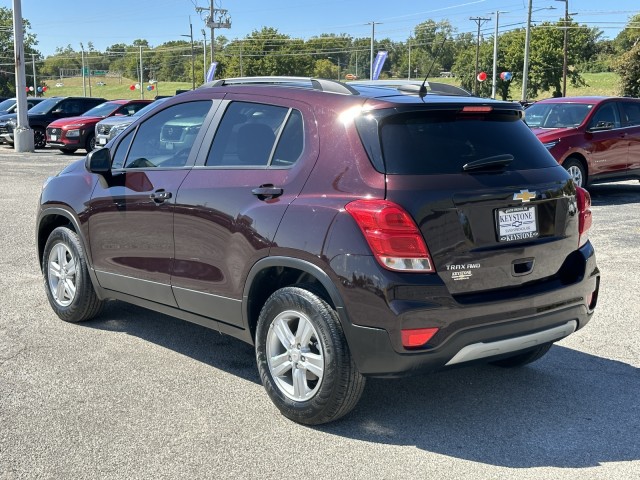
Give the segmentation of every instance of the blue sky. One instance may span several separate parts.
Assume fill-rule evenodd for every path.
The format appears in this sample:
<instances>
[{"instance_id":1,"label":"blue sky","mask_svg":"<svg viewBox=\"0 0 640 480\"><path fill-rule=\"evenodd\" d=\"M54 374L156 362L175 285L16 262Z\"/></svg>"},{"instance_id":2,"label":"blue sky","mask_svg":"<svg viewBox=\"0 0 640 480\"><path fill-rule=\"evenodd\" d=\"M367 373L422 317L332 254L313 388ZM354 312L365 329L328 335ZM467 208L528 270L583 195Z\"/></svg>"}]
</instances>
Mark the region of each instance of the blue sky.
<instances>
[{"instance_id":1,"label":"blue sky","mask_svg":"<svg viewBox=\"0 0 640 480\"><path fill-rule=\"evenodd\" d=\"M528 0L440 0L436 1L402 0L216 0L216 7L228 9L232 22L232 29L216 30L216 35L221 34L230 39L241 38L265 26L276 28L279 32L293 37L306 39L322 33L346 33L356 37L369 37L371 33L370 21L381 22L376 27L376 38L388 37L394 40L406 40L415 25L427 19L441 20L448 19L459 32L476 31L476 25L468 17L493 17L482 29L491 36L495 25L495 17L491 12L500 11L500 31L521 27L526 23ZM80 43L93 42L95 48L100 50L117 43L129 44L137 38L147 39L153 47L171 40L186 40L180 35L189 34L189 20L193 25L194 38L201 42L204 22L195 10L196 6L209 7L209 0L153 0L149 1L109 0L100 1L58 0L49 2L30 0L22 0L23 17L29 20L39 42L37 48L46 56L54 53L56 48L70 44L74 50L80 51ZM640 0L617 0L609 2L610 8L601 0L569 0L569 11L576 14L575 21L602 29L605 37L613 38L625 25L631 16L640 12ZM533 22L556 20L564 15L564 0L534 0ZM12 7L12 0L0 0L0 6ZM554 5L555 10L537 10Z\"/></svg>"}]
</instances>

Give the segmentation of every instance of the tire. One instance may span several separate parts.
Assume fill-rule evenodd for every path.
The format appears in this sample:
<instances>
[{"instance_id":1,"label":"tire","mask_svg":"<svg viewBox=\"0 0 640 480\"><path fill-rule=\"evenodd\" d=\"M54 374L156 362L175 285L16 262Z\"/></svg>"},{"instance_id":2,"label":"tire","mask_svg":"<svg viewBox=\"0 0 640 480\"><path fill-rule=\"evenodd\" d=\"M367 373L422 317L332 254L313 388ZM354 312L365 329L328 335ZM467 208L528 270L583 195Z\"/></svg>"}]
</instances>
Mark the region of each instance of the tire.
<instances>
[{"instance_id":1,"label":"tire","mask_svg":"<svg viewBox=\"0 0 640 480\"><path fill-rule=\"evenodd\" d=\"M267 300L260 313L256 335L256 356L258 368L263 385L272 401L285 417L302 424L317 425L338 419L353 409L361 397L365 384L365 379L358 371L352 358L336 313L320 296L300 287L287 287L276 291Z\"/></svg>"},{"instance_id":2,"label":"tire","mask_svg":"<svg viewBox=\"0 0 640 480\"><path fill-rule=\"evenodd\" d=\"M46 144L46 137L45 130L41 128L37 127L36 126L33 130L34 138L34 147L40 149L45 148Z\"/></svg>"},{"instance_id":3,"label":"tire","mask_svg":"<svg viewBox=\"0 0 640 480\"><path fill-rule=\"evenodd\" d=\"M563 166L571 176L575 184L580 187L585 187L587 183L587 175L583 166L580 161L572 157L571 157L563 162Z\"/></svg>"},{"instance_id":4,"label":"tire","mask_svg":"<svg viewBox=\"0 0 640 480\"><path fill-rule=\"evenodd\" d=\"M77 149L73 148L61 148L59 149L63 154L68 155L75 153Z\"/></svg>"},{"instance_id":5,"label":"tire","mask_svg":"<svg viewBox=\"0 0 640 480\"><path fill-rule=\"evenodd\" d=\"M84 251L77 234L68 228L64 227L58 227L52 231L45 245L43 259L43 270L44 284L49 302L54 311L62 320L73 323L88 320L99 314L104 302L97 297L90 279Z\"/></svg>"},{"instance_id":6,"label":"tire","mask_svg":"<svg viewBox=\"0 0 640 480\"><path fill-rule=\"evenodd\" d=\"M529 351L495 361L490 364L506 368L512 368L524 366L537 360L544 356L548 352L552 345L552 343L545 343Z\"/></svg>"},{"instance_id":7,"label":"tire","mask_svg":"<svg viewBox=\"0 0 640 480\"><path fill-rule=\"evenodd\" d=\"M87 138L85 142L85 150L89 153L93 150L95 149L95 134L90 134Z\"/></svg>"}]
</instances>

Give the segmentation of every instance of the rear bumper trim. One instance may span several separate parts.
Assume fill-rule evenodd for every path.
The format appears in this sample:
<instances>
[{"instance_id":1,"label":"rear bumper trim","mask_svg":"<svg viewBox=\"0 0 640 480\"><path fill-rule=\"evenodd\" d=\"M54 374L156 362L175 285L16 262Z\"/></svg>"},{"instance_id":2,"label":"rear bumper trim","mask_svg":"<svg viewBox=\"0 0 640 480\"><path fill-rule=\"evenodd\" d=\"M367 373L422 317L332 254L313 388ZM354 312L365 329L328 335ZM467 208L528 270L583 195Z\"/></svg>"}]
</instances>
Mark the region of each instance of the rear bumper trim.
<instances>
[{"instance_id":1,"label":"rear bumper trim","mask_svg":"<svg viewBox=\"0 0 640 480\"><path fill-rule=\"evenodd\" d=\"M573 333L577 328L577 320L571 320L565 324L550 329L523 336L487 343L482 342L469 345L463 348L450 360L446 364L446 366L461 363L523 350L547 343L556 341Z\"/></svg>"}]
</instances>

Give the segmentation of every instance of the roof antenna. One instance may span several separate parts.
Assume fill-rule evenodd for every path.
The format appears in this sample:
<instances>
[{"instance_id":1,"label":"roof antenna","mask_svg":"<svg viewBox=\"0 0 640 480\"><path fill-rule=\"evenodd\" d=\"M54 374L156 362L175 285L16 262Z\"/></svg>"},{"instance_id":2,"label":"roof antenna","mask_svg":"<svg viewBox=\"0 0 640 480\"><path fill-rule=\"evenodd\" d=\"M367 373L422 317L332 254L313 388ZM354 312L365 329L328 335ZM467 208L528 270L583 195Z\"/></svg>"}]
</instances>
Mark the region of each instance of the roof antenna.
<instances>
[{"instance_id":1,"label":"roof antenna","mask_svg":"<svg viewBox=\"0 0 640 480\"><path fill-rule=\"evenodd\" d=\"M441 44L440 45L431 65L422 83L418 92L418 93L421 97L426 95L427 93L426 85L427 79L431 72L433 67L434 67L436 60L440 58L440 54L441 50L447 39L446 35L445 35Z\"/></svg>"}]
</instances>

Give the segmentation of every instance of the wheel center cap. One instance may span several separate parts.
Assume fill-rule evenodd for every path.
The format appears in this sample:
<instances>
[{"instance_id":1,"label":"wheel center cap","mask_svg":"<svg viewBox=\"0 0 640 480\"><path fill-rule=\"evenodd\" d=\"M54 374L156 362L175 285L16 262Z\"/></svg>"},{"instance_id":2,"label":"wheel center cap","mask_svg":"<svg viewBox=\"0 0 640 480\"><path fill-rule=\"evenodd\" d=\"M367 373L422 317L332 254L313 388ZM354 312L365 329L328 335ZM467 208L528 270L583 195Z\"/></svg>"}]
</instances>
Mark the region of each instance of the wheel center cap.
<instances>
[{"instance_id":1,"label":"wheel center cap","mask_svg":"<svg viewBox=\"0 0 640 480\"><path fill-rule=\"evenodd\" d=\"M300 359L301 355L300 352L301 351L296 348L292 349L291 349L290 353L291 357L291 361L294 363L296 363L301 360Z\"/></svg>"}]
</instances>

